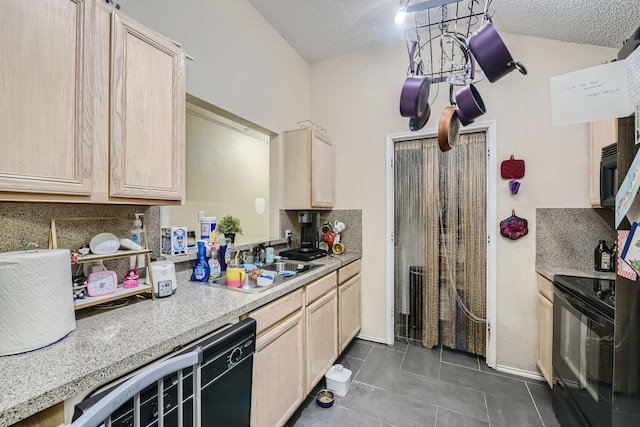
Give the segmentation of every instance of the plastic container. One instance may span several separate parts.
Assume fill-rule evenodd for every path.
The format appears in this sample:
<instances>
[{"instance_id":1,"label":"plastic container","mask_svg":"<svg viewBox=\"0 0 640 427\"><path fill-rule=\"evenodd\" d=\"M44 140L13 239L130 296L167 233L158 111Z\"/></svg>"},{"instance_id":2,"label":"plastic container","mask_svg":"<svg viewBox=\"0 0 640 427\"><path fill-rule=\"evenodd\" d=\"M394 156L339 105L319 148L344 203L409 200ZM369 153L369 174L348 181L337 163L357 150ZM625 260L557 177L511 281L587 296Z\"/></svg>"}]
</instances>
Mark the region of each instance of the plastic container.
<instances>
[{"instance_id":1,"label":"plastic container","mask_svg":"<svg viewBox=\"0 0 640 427\"><path fill-rule=\"evenodd\" d=\"M267 247L265 251L265 262L268 263L273 263L275 260L275 255L274 248L272 247Z\"/></svg>"},{"instance_id":2,"label":"plastic container","mask_svg":"<svg viewBox=\"0 0 640 427\"><path fill-rule=\"evenodd\" d=\"M215 236L215 231L217 224L217 220L215 216L213 217L202 217L200 221L200 239L207 242L211 242L211 236Z\"/></svg>"},{"instance_id":3,"label":"plastic container","mask_svg":"<svg viewBox=\"0 0 640 427\"><path fill-rule=\"evenodd\" d=\"M335 392L336 396L342 397L346 396L350 388L352 372L350 369L345 368L340 364L334 364L325 375L326 384L326 388Z\"/></svg>"}]
</instances>

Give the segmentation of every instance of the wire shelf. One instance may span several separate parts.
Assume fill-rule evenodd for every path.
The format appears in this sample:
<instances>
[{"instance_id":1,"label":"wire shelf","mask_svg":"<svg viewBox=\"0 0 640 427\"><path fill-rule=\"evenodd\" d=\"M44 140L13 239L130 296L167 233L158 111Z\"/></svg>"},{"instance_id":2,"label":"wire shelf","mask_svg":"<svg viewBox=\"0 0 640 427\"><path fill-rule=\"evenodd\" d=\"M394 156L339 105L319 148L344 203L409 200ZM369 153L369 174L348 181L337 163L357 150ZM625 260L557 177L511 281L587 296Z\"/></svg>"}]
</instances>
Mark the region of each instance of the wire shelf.
<instances>
[{"instance_id":1,"label":"wire shelf","mask_svg":"<svg viewBox=\"0 0 640 427\"><path fill-rule=\"evenodd\" d=\"M415 40L417 44L413 59L415 66L415 74L429 77L432 84L446 82L453 85L468 83L469 55L460 39L466 39L483 25L486 18L492 16L489 8L492 0L429 0L413 4L408 0L406 6L405 35L409 56L411 56L411 46ZM474 81L480 80L483 76L480 70L476 70ZM412 74L409 66L408 74Z\"/></svg>"}]
</instances>

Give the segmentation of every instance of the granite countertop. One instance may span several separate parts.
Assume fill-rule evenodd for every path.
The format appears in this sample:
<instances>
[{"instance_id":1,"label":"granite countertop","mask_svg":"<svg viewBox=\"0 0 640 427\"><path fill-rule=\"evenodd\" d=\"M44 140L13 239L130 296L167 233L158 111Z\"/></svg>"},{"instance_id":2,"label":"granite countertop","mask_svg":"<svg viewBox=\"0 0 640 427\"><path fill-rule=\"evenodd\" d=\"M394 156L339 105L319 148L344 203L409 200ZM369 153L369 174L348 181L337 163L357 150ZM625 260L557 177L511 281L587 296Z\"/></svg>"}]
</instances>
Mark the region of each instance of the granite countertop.
<instances>
[{"instance_id":1,"label":"granite countertop","mask_svg":"<svg viewBox=\"0 0 640 427\"><path fill-rule=\"evenodd\" d=\"M86 317L77 316L76 329L64 339L45 348L24 354L0 357L0 384L6 384L0 396L0 426L7 426L71 397L84 393L149 363L227 324L238 322L240 316L360 258L361 253L345 253L339 256L326 257L312 262L322 266L301 274L272 289L255 294L217 288L189 281L190 271L178 273L178 290L172 297L153 300L148 299Z\"/></svg>"},{"instance_id":2,"label":"granite countertop","mask_svg":"<svg viewBox=\"0 0 640 427\"><path fill-rule=\"evenodd\" d=\"M551 281L554 281L554 275L564 275L595 278L615 280L616 276L615 272L600 272L593 270L588 271L584 270L567 267L555 267L542 264L538 264L536 267L536 272Z\"/></svg>"}]
</instances>

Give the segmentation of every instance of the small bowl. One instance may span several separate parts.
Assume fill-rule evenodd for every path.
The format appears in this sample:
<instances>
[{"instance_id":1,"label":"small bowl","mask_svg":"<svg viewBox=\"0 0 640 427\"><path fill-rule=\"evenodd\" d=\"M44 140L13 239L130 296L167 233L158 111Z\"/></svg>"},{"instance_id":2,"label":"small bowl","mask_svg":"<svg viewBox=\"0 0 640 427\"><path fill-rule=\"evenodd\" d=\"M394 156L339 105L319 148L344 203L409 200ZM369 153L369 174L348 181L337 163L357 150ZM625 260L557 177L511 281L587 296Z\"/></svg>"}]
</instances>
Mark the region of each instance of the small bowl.
<instances>
[{"instance_id":1,"label":"small bowl","mask_svg":"<svg viewBox=\"0 0 640 427\"><path fill-rule=\"evenodd\" d=\"M114 235L110 233L100 233L92 238L89 245L92 253L97 255L101 255L112 254L117 252L120 246L120 242L118 238Z\"/></svg>"},{"instance_id":2,"label":"small bowl","mask_svg":"<svg viewBox=\"0 0 640 427\"><path fill-rule=\"evenodd\" d=\"M328 408L332 406L334 402L334 393L331 391L326 389L322 389L317 393L316 397L316 401L318 405L324 408Z\"/></svg>"}]
</instances>

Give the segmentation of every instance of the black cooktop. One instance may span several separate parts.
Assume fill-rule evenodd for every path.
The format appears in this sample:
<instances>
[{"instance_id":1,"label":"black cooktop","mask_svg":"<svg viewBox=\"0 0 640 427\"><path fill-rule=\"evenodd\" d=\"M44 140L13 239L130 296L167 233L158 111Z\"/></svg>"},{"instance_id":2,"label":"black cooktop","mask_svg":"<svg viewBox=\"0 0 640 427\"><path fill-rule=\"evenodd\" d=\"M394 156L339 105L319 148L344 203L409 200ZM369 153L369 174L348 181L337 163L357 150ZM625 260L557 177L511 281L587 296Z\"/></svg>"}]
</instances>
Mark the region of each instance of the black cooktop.
<instances>
[{"instance_id":1,"label":"black cooktop","mask_svg":"<svg viewBox=\"0 0 640 427\"><path fill-rule=\"evenodd\" d=\"M327 255L327 252L323 250L315 248L298 248L279 252L279 255L284 258L299 261L309 261L321 258Z\"/></svg>"},{"instance_id":2,"label":"black cooktop","mask_svg":"<svg viewBox=\"0 0 640 427\"><path fill-rule=\"evenodd\" d=\"M594 278L573 276L555 275L554 282L558 283L581 297L586 299L592 304L609 314L612 315L615 309L615 280L611 279Z\"/></svg>"}]
</instances>

